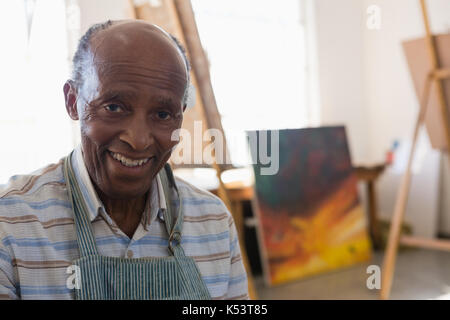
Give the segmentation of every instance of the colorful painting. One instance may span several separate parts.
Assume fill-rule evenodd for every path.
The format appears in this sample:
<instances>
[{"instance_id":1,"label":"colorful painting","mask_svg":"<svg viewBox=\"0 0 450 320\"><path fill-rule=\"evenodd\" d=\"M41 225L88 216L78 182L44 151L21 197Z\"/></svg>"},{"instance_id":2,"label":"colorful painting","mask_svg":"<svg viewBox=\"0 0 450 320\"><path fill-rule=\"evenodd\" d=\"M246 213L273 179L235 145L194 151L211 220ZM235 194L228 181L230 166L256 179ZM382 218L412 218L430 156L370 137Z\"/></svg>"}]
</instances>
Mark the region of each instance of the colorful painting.
<instances>
[{"instance_id":1,"label":"colorful painting","mask_svg":"<svg viewBox=\"0 0 450 320\"><path fill-rule=\"evenodd\" d=\"M371 245L367 230L366 218L358 197L356 176L353 171L344 127L322 127L318 128L283 130L278 131L279 141L279 169L276 174L268 175L261 174L261 168L268 166L258 163L254 164L256 197L254 203L255 213L259 220L259 241L261 249L263 268L267 284L274 285L370 260L371 254ZM262 139L268 146L268 153L272 159L277 152L271 139ZM261 143L260 134L265 132L247 132L258 136ZM258 162L254 153L252 162ZM250 147L256 144L249 139Z\"/></svg>"}]
</instances>

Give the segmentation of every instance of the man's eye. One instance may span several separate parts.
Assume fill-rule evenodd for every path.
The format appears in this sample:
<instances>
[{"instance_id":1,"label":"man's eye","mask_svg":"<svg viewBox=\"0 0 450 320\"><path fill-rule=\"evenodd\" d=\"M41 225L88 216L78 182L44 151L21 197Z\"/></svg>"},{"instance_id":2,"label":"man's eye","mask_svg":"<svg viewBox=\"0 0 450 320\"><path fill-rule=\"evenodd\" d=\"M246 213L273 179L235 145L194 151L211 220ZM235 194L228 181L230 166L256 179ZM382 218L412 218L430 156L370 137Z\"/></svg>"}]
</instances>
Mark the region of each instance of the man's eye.
<instances>
[{"instance_id":1,"label":"man's eye","mask_svg":"<svg viewBox=\"0 0 450 320\"><path fill-rule=\"evenodd\" d=\"M115 113L124 111L123 110L123 109L120 105L116 104L110 104L105 107L105 109L108 111L113 112Z\"/></svg>"},{"instance_id":2,"label":"man's eye","mask_svg":"<svg viewBox=\"0 0 450 320\"><path fill-rule=\"evenodd\" d=\"M161 111L157 112L157 114L158 118L162 120L166 120L170 119L170 114L168 112L162 111Z\"/></svg>"}]
</instances>

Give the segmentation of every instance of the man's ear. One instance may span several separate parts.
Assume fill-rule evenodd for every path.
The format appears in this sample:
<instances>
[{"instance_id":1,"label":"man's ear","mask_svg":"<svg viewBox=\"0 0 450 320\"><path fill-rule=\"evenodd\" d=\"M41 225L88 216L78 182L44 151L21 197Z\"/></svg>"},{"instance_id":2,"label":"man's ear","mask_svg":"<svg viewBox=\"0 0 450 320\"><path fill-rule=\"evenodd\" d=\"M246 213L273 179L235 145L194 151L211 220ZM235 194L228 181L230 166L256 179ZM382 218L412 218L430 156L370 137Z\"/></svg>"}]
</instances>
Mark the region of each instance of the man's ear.
<instances>
[{"instance_id":1,"label":"man's ear","mask_svg":"<svg viewBox=\"0 0 450 320\"><path fill-rule=\"evenodd\" d=\"M186 98L185 104L183 108L183 112L184 112L186 108L190 108L195 106L196 102L196 90L192 82L190 82L188 87L187 100Z\"/></svg>"},{"instance_id":2,"label":"man's ear","mask_svg":"<svg viewBox=\"0 0 450 320\"><path fill-rule=\"evenodd\" d=\"M67 80L63 88L65 100L65 104L67 112L72 120L79 120L79 117L77 107L77 92L74 84L72 80Z\"/></svg>"}]
</instances>

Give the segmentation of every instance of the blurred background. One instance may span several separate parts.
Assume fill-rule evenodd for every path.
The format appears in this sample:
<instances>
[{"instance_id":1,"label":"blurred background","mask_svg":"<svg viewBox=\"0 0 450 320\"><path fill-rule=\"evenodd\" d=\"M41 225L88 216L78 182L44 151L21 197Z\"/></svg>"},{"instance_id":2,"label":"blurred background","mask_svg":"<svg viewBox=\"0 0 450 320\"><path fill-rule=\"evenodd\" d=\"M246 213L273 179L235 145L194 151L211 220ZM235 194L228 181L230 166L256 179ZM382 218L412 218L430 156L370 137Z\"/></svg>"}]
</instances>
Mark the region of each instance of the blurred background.
<instances>
[{"instance_id":1,"label":"blurred background","mask_svg":"<svg viewBox=\"0 0 450 320\"><path fill-rule=\"evenodd\" d=\"M199 35L207 60L218 111L233 165L240 168L251 168L251 160L247 148L246 131L312 128L344 125L352 164L356 168L371 170L378 167L376 178L362 178L358 180L358 194L363 206L369 234L371 219L369 215L370 206L375 202L380 239L379 246L373 245L374 254L370 260L352 267L305 278L278 286L268 285L264 278L263 246L258 228L258 217L251 199L244 199L241 209L243 245L246 249L257 296L266 299L377 299L379 292L366 287L367 265L381 265L387 233L401 179L406 168L419 102L402 45L407 40L424 37L425 32L419 0L191 0ZM109 19L127 19L135 17L134 9L144 6L157 8L165 4L163 0L134 1L122 0L1 0L0 5L0 33L2 41L0 55L0 134L2 138L2 155L0 165L0 186L13 175L28 173L64 157L79 143L79 127L66 114L62 87L71 73L71 61L78 40L91 25ZM446 153L433 148L425 127L420 130L413 167L413 178L403 226L411 235L433 239L450 237L450 162ZM450 255L444 252L419 249L400 250L392 298L421 299L450 297ZM450 0L428 0L427 4L432 34L450 34ZM203 180L216 179L214 173L206 176ZM201 173L193 181L202 181Z\"/></svg>"}]
</instances>

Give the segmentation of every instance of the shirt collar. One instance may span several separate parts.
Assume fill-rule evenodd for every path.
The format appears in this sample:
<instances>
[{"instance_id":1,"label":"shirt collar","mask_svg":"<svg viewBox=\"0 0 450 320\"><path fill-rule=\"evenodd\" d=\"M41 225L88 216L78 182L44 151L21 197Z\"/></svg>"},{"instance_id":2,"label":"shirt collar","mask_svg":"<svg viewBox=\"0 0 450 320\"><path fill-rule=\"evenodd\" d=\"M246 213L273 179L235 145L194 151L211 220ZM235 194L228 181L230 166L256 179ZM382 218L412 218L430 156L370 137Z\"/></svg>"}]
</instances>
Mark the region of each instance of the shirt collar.
<instances>
[{"instance_id":1,"label":"shirt collar","mask_svg":"<svg viewBox=\"0 0 450 320\"><path fill-rule=\"evenodd\" d=\"M160 220L164 221L164 210L166 210L166 201L159 173L153 181L152 185L150 205L150 221L153 221L157 216ZM147 225L149 224L144 224Z\"/></svg>"},{"instance_id":2,"label":"shirt collar","mask_svg":"<svg viewBox=\"0 0 450 320\"><path fill-rule=\"evenodd\" d=\"M106 214L106 210L93 185L87 170L82 153L82 147L80 143L75 149L72 158L72 163L76 179L88 208L90 221L92 222L102 210ZM154 180L153 178L151 191L147 200L143 217L144 228L157 218L157 216L164 221L162 209L166 209L166 203L161 181L158 174Z\"/></svg>"},{"instance_id":3,"label":"shirt collar","mask_svg":"<svg viewBox=\"0 0 450 320\"><path fill-rule=\"evenodd\" d=\"M166 208L166 201L161 180L159 174L156 177L157 188L158 192L159 200L159 206L160 208L165 210Z\"/></svg>"}]
</instances>

